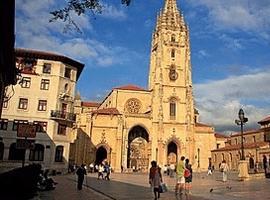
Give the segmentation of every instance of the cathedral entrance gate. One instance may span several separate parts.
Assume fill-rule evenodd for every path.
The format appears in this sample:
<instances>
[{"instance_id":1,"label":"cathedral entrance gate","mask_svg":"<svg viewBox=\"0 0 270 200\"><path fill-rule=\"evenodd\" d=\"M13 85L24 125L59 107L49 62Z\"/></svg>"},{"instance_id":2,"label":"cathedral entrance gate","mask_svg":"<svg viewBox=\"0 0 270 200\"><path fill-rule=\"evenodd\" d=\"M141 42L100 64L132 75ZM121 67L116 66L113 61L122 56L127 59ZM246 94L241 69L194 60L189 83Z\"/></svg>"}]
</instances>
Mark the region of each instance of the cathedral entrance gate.
<instances>
[{"instance_id":1,"label":"cathedral entrance gate","mask_svg":"<svg viewBox=\"0 0 270 200\"><path fill-rule=\"evenodd\" d=\"M95 164L98 164L102 163L103 160L107 159L107 151L105 147L103 146L101 146L97 149L96 153L96 157Z\"/></svg>"},{"instance_id":2,"label":"cathedral entrance gate","mask_svg":"<svg viewBox=\"0 0 270 200\"><path fill-rule=\"evenodd\" d=\"M176 164L178 159L177 150L177 146L175 142L172 141L168 144L167 149L167 164Z\"/></svg>"},{"instance_id":3,"label":"cathedral entrance gate","mask_svg":"<svg viewBox=\"0 0 270 200\"><path fill-rule=\"evenodd\" d=\"M149 135L145 129L143 127L139 126L134 126L129 132L128 136L127 155L127 168L131 168L134 170L146 171L148 170L149 160L149 150L152 150L148 147L150 147L149 142Z\"/></svg>"}]
</instances>

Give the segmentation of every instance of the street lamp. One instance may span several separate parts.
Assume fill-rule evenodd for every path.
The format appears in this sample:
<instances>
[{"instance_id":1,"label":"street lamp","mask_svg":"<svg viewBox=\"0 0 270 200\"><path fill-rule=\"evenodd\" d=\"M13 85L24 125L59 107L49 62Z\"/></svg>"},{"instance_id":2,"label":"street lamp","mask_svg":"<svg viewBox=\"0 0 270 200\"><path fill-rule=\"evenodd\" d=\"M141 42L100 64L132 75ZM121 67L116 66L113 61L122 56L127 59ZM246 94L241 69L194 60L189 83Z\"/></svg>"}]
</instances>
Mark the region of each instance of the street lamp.
<instances>
[{"instance_id":1,"label":"street lamp","mask_svg":"<svg viewBox=\"0 0 270 200\"><path fill-rule=\"evenodd\" d=\"M240 120L236 119L235 122L238 126L239 124L241 128L241 156L240 160L245 160L244 152L244 148L243 133L243 126L248 120L249 119L244 116L244 112L242 108L239 111L238 115L239 119Z\"/></svg>"}]
</instances>

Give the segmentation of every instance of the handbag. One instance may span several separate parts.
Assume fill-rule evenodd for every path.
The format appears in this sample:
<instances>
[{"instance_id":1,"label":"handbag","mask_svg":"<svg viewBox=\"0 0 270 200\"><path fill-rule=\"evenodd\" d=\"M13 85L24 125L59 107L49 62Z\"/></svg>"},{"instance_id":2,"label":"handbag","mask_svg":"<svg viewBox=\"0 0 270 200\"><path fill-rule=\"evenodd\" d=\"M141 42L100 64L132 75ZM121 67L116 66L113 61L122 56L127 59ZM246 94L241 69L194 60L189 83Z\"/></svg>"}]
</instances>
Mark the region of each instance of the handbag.
<instances>
[{"instance_id":1,"label":"handbag","mask_svg":"<svg viewBox=\"0 0 270 200\"><path fill-rule=\"evenodd\" d=\"M159 187L159 191L160 193L164 193L168 191L168 188L166 183L161 183Z\"/></svg>"}]
</instances>

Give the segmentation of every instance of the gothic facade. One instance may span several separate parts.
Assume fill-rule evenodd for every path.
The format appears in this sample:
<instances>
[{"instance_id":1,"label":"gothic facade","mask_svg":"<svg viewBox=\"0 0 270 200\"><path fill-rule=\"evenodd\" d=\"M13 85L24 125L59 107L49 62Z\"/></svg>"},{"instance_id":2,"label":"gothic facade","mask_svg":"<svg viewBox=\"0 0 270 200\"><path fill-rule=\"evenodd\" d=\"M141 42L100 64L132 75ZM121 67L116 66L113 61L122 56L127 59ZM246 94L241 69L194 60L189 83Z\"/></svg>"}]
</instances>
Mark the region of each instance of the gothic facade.
<instances>
[{"instance_id":1,"label":"gothic facade","mask_svg":"<svg viewBox=\"0 0 270 200\"><path fill-rule=\"evenodd\" d=\"M183 16L177 7L177 0L165 0L164 7L158 16L156 26L153 32L150 59L148 88L146 89L131 85L113 88L100 104L94 104L90 102L82 102L78 97L75 104L78 115L77 120L77 138L72 145L70 161L79 164L84 163L88 164L92 162L98 163L105 159L109 161L111 165L116 171L120 171L121 167L142 169L142 171L147 170L152 160L156 160L160 166L167 164L175 163L182 155L189 158L195 169L206 169L211 161L211 151L216 145L213 127L198 122L198 112L194 107L194 103L192 89L192 71L190 53L189 29L184 20Z\"/></svg>"}]
</instances>

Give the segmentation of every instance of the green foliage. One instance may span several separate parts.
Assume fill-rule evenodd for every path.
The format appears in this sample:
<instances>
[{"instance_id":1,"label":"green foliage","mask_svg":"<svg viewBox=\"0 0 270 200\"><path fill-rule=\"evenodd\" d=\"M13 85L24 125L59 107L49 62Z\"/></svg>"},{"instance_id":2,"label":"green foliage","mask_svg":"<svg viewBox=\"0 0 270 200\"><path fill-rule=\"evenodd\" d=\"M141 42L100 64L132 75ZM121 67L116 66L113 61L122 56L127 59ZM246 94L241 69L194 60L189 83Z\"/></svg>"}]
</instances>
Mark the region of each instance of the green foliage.
<instances>
[{"instance_id":1,"label":"green foliage","mask_svg":"<svg viewBox=\"0 0 270 200\"><path fill-rule=\"evenodd\" d=\"M66 32L74 28L79 32L81 33L81 31L79 27L76 23L72 18L71 14L73 11L76 15L81 16L79 15L86 13L84 12L90 11L93 15L97 14L101 14L103 9L102 5L99 0L68 0L67 5L61 9L50 12L50 13L53 17L49 21L52 22L59 20L64 22L65 23L64 32ZM121 0L121 3L127 6L129 6L131 2L131 0Z\"/></svg>"}]
</instances>

